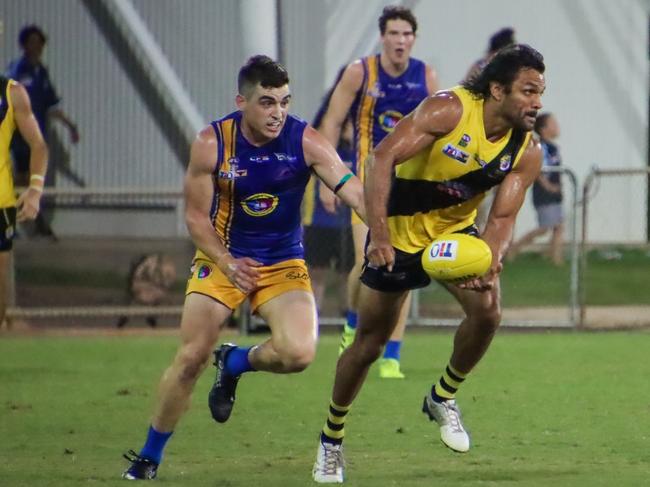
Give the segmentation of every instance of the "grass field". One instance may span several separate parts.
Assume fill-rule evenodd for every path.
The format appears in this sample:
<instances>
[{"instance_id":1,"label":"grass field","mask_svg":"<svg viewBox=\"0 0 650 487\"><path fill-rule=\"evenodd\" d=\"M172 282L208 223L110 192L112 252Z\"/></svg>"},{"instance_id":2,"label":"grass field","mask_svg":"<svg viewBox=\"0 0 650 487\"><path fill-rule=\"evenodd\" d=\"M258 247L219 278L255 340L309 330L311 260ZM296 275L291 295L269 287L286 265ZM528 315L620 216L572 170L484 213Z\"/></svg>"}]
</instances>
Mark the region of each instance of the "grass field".
<instances>
[{"instance_id":1,"label":"grass field","mask_svg":"<svg viewBox=\"0 0 650 487\"><path fill-rule=\"evenodd\" d=\"M407 337L403 351L404 381L379 381L374 369L347 422L347 484L351 486L647 486L650 478L650 332L575 333L571 332L501 333L487 356L461 389L458 399L473 440L473 450L461 456L442 447L437 429L420 411L422 397L447 360L451 344L451 332L414 330ZM143 442L154 397L154 386L176 347L175 337L58 338L0 337L0 486L33 486L124 485L118 478L125 465L120 454L130 448L139 450ZM247 375L240 384L239 397L231 420L223 426L212 422L205 401L212 378L212 370L199 381L192 408L171 440L157 482L169 486L311 486L310 474L319 430L323 422L330 393L338 336L326 335L321 338L317 360L306 372L295 376ZM253 344L254 336L242 340Z\"/></svg>"}]
</instances>

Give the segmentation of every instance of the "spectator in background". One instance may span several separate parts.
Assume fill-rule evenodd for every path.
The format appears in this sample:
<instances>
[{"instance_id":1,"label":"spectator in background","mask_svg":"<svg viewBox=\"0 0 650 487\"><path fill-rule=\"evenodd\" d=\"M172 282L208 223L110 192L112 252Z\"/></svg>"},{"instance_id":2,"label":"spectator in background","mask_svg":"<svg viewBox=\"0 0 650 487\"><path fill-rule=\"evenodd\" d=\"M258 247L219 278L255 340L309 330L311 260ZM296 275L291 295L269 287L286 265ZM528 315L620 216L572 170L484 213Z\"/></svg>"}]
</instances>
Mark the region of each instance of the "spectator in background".
<instances>
[{"instance_id":1,"label":"spectator in background","mask_svg":"<svg viewBox=\"0 0 650 487\"><path fill-rule=\"evenodd\" d=\"M473 77L484 68L492 57L501 49L516 43L514 29L510 27L505 27L496 32L490 37L487 51L484 57L476 61L470 68L464 79L468 80Z\"/></svg>"},{"instance_id":2,"label":"spectator in background","mask_svg":"<svg viewBox=\"0 0 650 487\"><path fill-rule=\"evenodd\" d=\"M538 116L535 125L535 130L540 137L543 151L543 166L542 171L534 183L532 192L533 202L538 218L538 227L524 235L520 240L512 244L508 257L512 260L524 246L532 242L538 237L544 235L550 230L552 233L550 241L549 255L554 265L559 266L563 264L563 247L564 219L562 202L563 198L560 172L547 170L551 168L557 168L561 166L561 159L558 147L554 142L560 135L559 125L555 117L550 113L543 113Z\"/></svg>"},{"instance_id":3,"label":"spectator in background","mask_svg":"<svg viewBox=\"0 0 650 487\"><path fill-rule=\"evenodd\" d=\"M32 109L44 138L48 140L47 124L49 118L53 118L64 124L68 129L71 141L75 144L79 141L79 135L77 127L59 106L60 99L51 82L48 70L41 60L47 39L45 34L41 28L34 24L24 26L19 33L18 40L23 55L9 64L6 75L22 84L26 89L31 102ZM28 186L29 170L30 148L21 135L16 133L11 145L12 157L14 161L14 173L16 186ZM36 233L41 235L54 237L49 222L51 215L45 218L42 211L36 219ZM52 167L47 175L45 186L53 186L56 168Z\"/></svg>"}]
</instances>

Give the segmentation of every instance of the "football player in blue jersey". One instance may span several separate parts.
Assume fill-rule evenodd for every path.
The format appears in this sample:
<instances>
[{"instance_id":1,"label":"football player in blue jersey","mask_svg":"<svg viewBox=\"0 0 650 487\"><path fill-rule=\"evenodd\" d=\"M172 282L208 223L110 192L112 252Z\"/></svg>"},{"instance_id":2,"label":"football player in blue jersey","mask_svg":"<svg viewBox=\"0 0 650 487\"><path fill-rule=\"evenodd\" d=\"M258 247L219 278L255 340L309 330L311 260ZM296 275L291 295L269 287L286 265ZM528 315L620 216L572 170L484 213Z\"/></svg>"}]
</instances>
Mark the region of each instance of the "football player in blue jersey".
<instances>
[{"instance_id":1,"label":"football player in blue jersey","mask_svg":"<svg viewBox=\"0 0 650 487\"><path fill-rule=\"evenodd\" d=\"M255 371L290 373L303 371L314 360L317 337L317 314L308 271L303 258L300 207L306 185L312 172L364 219L362 184L343 163L330 143L307 123L289 114L291 96L288 74L283 66L265 56L254 56L241 68L238 79L237 110L200 131L192 146L184 187L186 205L185 216L190 235L197 248L181 321L181 344L171 365L164 373L159 386L159 395L145 444L139 453L129 452L130 467L122 474L125 479L151 479L155 477L166 444L182 415L188 409L192 391L199 376L208 364L222 327L237 306L248 298L252 309L266 321L271 330L271 338L256 346L245 348L225 343L214 352L218 375L209 395L209 407L215 420L222 423L228 419L233 407L237 382L243 373Z\"/></svg>"}]
</instances>

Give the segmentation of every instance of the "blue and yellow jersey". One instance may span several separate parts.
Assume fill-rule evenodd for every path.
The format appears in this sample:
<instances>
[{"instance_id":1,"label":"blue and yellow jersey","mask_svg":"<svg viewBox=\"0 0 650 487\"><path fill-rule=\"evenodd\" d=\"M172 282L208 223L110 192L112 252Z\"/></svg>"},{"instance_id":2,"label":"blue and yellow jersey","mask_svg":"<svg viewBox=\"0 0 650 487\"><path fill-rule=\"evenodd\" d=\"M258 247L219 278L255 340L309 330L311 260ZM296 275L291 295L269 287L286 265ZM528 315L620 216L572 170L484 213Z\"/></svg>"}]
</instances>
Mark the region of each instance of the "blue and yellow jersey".
<instances>
[{"instance_id":1,"label":"blue and yellow jersey","mask_svg":"<svg viewBox=\"0 0 650 487\"><path fill-rule=\"evenodd\" d=\"M307 186L304 197L303 206L303 215L302 222L304 226L325 227L329 228L350 227L351 211L347 205L342 204L338 206L338 211L333 214L325 210L320 200L319 192L320 186L318 179L314 174L310 180ZM353 154L351 150L340 145L337 149L338 154L346 166L352 169L352 164Z\"/></svg>"},{"instance_id":2,"label":"blue and yellow jersey","mask_svg":"<svg viewBox=\"0 0 650 487\"><path fill-rule=\"evenodd\" d=\"M309 179L311 172L304 159L302 144L306 122L289 115L279 137L260 147L250 144L241 133L241 112L236 112L212 123L218 142L218 153L214 175L214 198L211 211L211 216L215 230L225 246L236 257L251 257L267 265L290 259L303 259L303 254L300 207L306 185ZM210 260L199 249L195 258Z\"/></svg>"},{"instance_id":3,"label":"blue and yellow jersey","mask_svg":"<svg viewBox=\"0 0 650 487\"><path fill-rule=\"evenodd\" d=\"M16 126L14 118L14 113L10 95L10 86L15 83L13 80L0 76L0 208L6 208L15 206L16 200L14 189L12 168L9 148Z\"/></svg>"},{"instance_id":4,"label":"blue and yellow jersey","mask_svg":"<svg viewBox=\"0 0 650 487\"><path fill-rule=\"evenodd\" d=\"M361 59L364 72L363 83L353 103L351 110L355 125L355 150L357 165L357 174L363 179L362 165L370 152L386 135L392 131L399 120L416 108L422 100L428 96L426 81L426 63L410 57L408 67L404 73L397 77L391 77L382 69L380 61L380 55L376 54Z\"/></svg>"},{"instance_id":5,"label":"blue and yellow jersey","mask_svg":"<svg viewBox=\"0 0 650 487\"><path fill-rule=\"evenodd\" d=\"M463 111L460 122L450 133L440 138L410 159L397 166L388 205L388 221L392 244L402 251L413 253L425 248L429 243L443 234L455 232L473 224L477 208L488 190L501 182L518 163L531 137L531 133L512 129L498 141L491 142L486 138L483 117L483 100L476 98L464 88L458 87L451 90L462 103Z\"/></svg>"}]
</instances>

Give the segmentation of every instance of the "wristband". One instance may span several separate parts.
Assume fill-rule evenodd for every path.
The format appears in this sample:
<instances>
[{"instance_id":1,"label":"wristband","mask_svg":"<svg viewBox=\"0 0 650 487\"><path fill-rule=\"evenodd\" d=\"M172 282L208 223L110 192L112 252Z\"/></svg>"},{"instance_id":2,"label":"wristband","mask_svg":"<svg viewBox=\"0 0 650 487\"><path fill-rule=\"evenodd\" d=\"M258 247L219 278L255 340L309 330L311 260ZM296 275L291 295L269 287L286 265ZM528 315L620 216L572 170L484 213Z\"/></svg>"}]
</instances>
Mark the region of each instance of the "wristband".
<instances>
[{"instance_id":1,"label":"wristband","mask_svg":"<svg viewBox=\"0 0 650 487\"><path fill-rule=\"evenodd\" d=\"M35 174L30 176L30 181L35 180L39 181L44 182L45 180L44 176L39 174Z\"/></svg>"},{"instance_id":2,"label":"wristband","mask_svg":"<svg viewBox=\"0 0 650 487\"><path fill-rule=\"evenodd\" d=\"M344 175L335 187L333 191L334 194L337 194L338 192L344 185L353 175L352 173L347 173L349 174Z\"/></svg>"},{"instance_id":3,"label":"wristband","mask_svg":"<svg viewBox=\"0 0 650 487\"><path fill-rule=\"evenodd\" d=\"M39 193L43 193L43 186L41 185L31 185L27 188L30 189L31 189Z\"/></svg>"}]
</instances>

